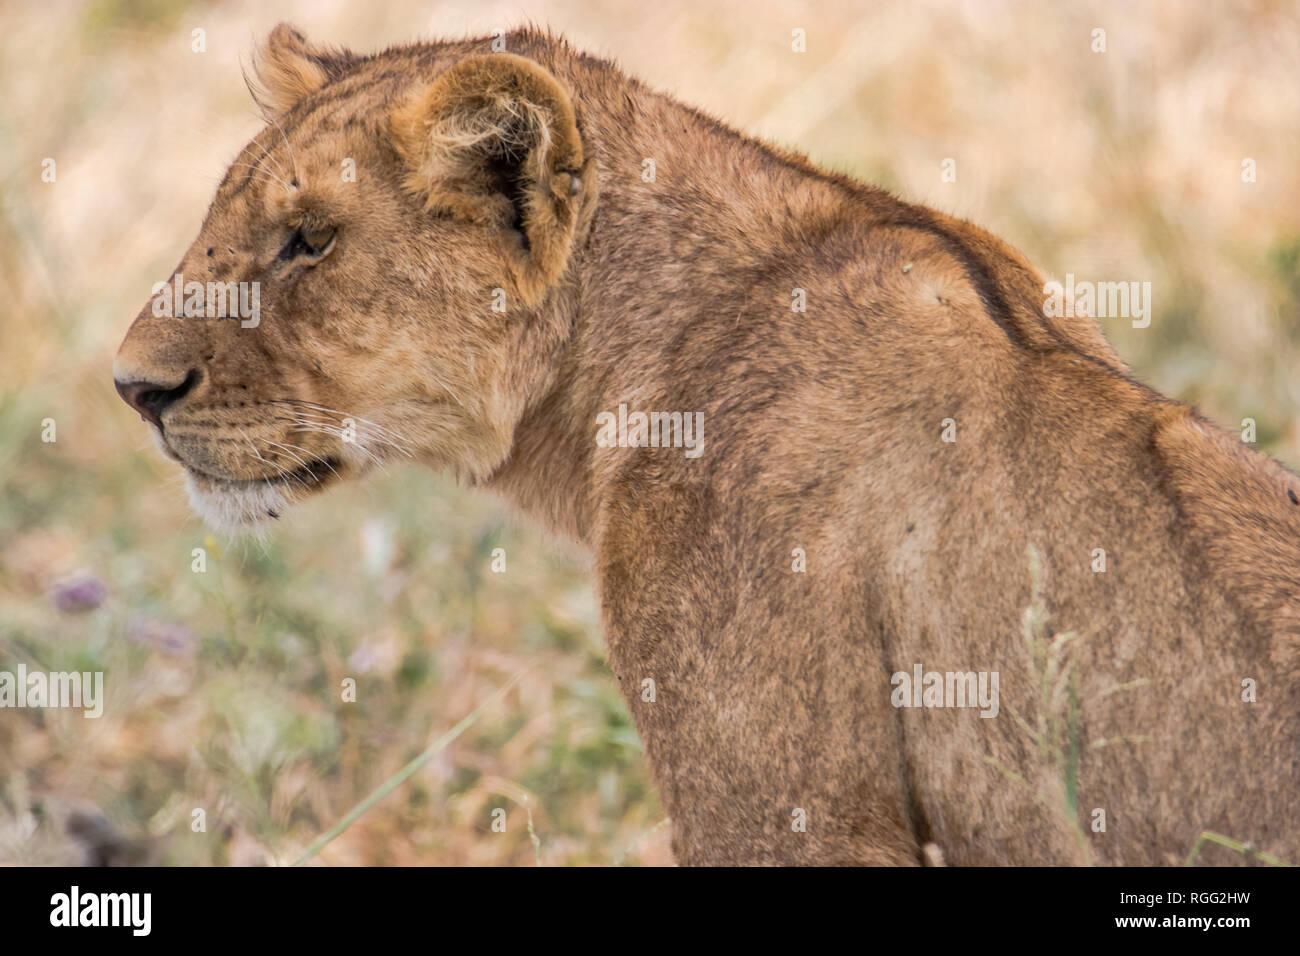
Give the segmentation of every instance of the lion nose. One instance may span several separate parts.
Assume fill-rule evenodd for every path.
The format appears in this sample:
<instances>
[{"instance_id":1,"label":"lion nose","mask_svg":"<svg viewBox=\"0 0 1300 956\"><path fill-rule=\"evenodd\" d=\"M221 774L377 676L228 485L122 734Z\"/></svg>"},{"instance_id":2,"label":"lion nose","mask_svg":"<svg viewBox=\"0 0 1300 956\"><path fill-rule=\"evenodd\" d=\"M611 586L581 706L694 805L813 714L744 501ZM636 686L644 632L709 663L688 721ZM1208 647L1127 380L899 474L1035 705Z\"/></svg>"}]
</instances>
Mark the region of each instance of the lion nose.
<instances>
[{"instance_id":1,"label":"lion nose","mask_svg":"<svg viewBox=\"0 0 1300 956\"><path fill-rule=\"evenodd\" d=\"M161 417L164 411L185 396L197 382L199 375L198 370L190 370L180 384L173 386L145 381L122 382L115 379L115 388L124 401L141 415L143 420L151 422L161 430L162 424Z\"/></svg>"}]
</instances>

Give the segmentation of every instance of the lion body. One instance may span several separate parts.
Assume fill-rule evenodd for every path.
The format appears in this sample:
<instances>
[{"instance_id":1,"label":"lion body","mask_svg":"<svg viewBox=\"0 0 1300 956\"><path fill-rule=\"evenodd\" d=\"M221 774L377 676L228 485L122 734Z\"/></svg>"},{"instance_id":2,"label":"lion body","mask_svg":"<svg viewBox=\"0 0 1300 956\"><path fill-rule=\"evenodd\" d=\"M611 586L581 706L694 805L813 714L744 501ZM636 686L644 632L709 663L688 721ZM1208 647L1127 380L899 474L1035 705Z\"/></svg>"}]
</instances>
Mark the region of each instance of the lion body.
<instances>
[{"instance_id":1,"label":"lion body","mask_svg":"<svg viewBox=\"0 0 1300 956\"><path fill-rule=\"evenodd\" d=\"M418 45L367 57L307 49L287 33L270 47L278 124L254 144L287 167L346 219L334 257L284 288L247 238L295 198L234 168L181 269L225 279L267 275L267 316L257 330L139 318L119 356L118 379L172 378L197 365L207 374L164 419L170 452L201 471L196 498L212 517L246 519L300 493L286 482L253 494L242 484L290 467L273 444L360 472L365 458L327 433L336 423L274 415L286 399L365 416L372 456L399 442L416 458L494 489L594 553L610 663L649 754L682 863L918 863L933 842L949 864L1180 863L1203 830L1218 831L1279 856L1300 860L1300 641L1300 479L1132 379L1091 318L1045 318L1042 277L1005 244L969 224L901 201L743 136L543 34L508 34L508 50L534 67L471 65L489 41ZM469 138L463 110L523 95L537 108L508 122L557 125L552 166L511 170L489 202L461 185L474 163L422 203L410 201L437 158ZM998 673L1001 708L989 719L970 707L895 707L893 675L916 670ZM598 417L621 407L700 415L703 452L597 443ZM343 156L361 156L358 183L325 182ZM456 137L423 115L460 109ZM409 95L459 63L458 81ZM1227 865L1243 858L1216 846L1202 860ZM509 311L491 311L492 290L505 290ZM426 132L443 151L421 153Z\"/></svg>"}]
</instances>

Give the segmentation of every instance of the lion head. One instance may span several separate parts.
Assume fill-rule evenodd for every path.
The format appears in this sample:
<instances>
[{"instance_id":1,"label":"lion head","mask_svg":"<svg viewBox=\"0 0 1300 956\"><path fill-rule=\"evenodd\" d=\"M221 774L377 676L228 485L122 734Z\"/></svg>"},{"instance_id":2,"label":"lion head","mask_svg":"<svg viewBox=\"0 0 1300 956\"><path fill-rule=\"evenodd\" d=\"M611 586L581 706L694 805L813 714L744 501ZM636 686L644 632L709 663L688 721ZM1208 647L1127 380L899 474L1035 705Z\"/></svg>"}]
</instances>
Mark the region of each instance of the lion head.
<instances>
[{"instance_id":1,"label":"lion head","mask_svg":"<svg viewBox=\"0 0 1300 956\"><path fill-rule=\"evenodd\" d=\"M472 43L407 46L368 56L312 46L282 23L259 51L250 88L268 123L230 165L199 232L169 280L158 283L124 339L114 365L115 388L149 425L163 452L184 467L192 503L212 525L235 530L277 516L294 502L388 460L413 459L475 481L488 477L507 458L527 403L544 389L570 333L572 289L564 281L573 249L595 206L594 164L582 138L572 99L555 76L537 61L509 54L480 54Z\"/></svg>"}]
</instances>

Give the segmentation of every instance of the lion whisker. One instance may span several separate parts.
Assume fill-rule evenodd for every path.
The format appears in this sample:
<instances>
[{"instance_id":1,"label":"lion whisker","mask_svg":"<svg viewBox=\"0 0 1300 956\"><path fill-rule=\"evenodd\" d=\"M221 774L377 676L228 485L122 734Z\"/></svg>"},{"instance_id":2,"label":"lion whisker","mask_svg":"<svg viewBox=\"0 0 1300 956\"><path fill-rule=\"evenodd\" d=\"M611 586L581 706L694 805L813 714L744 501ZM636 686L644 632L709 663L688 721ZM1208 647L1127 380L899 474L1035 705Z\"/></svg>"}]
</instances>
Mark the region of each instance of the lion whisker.
<instances>
[{"instance_id":1,"label":"lion whisker","mask_svg":"<svg viewBox=\"0 0 1300 956\"><path fill-rule=\"evenodd\" d=\"M342 439L341 430L334 428L324 427L315 423L302 421L297 424L298 429L307 432L316 432ZM354 439L344 443L352 445L368 456L373 463L382 469L386 468L386 463L371 449L367 447L365 443Z\"/></svg>"},{"instance_id":2,"label":"lion whisker","mask_svg":"<svg viewBox=\"0 0 1300 956\"><path fill-rule=\"evenodd\" d=\"M296 445L288 444L284 444L277 447L292 448L309 455L314 455L310 450ZM317 459L328 468L337 478L342 478L327 459L321 458Z\"/></svg>"},{"instance_id":3,"label":"lion whisker","mask_svg":"<svg viewBox=\"0 0 1300 956\"><path fill-rule=\"evenodd\" d=\"M388 431L381 426L366 422L362 419L363 423L370 425L375 434L366 429L358 429L368 440L389 446L394 450L409 458L415 457L412 451L402 443L402 438L394 433L383 434ZM312 424L324 426L338 431L332 432L337 437L343 438L343 428L340 422L330 420L299 413L298 422L304 424Z\"/></svg>"},{"instance_id":4,"label":"lion whisker","mask_svg":"<svg viewBox=\"0 0 1300 956\"><path fill-rule=\"evenodd\" d=\"M257 460L269 465L277 471L275 479L291 479L297 482L302 486L304 490L310 490L311 486L304 480L291 470L276 462L270 461L260 456L260 453ZM265 477L260 480L269 488L273 488L272 482L273 478Z\"/></svg>"},{"instance_id":5,"label":"lion whisker","mask_svg":"<svg viewBox=\"0 0 1300 956\"><path fill-rule=\"evenodd\" d=\"M275 400L282 403L303 405L314 411L340 416L368 426L375 433L369 437L389 445L408 457L415 457L408 446L409 439L389 428L366 418L298 399ZM318 423L341 426L340 422L312 419Z\"/></svg>"}]
</instances>

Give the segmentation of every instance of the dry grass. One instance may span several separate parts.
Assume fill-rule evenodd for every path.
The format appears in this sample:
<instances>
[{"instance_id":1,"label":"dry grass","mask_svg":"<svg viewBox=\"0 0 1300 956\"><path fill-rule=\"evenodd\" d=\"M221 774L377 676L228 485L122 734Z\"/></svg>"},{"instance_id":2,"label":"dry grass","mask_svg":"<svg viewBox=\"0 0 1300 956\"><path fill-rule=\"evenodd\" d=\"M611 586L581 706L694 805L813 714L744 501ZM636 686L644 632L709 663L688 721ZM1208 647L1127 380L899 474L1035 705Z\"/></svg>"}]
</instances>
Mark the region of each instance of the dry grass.
<instances>
[{"instance_id":1,"label":"dry grass","mask_svg":"<svg viewBox=\"0 0 1300 956\"><path fill-rule=\"evenodd\" d=\"M732 123L998 231L1054 276L1153 282L1155 316L1148 330L1109 320L1106 329L1141 378L1230 424L1256 418L1262 448L1299 462L1297 361L1300 351L1300 28L1293 4L937 3L783 5L609 2L312 4L128 2L29 5L5 12L0 48L0 484L0 667L105 669L110 703L98 722L60 711L0 711L0 863L75 860L86 846L66 835L67 819L104 820L140 858L170 863L287 862L527 664L521 684L319 854L324 863L667 863L667 834L640 748L604 663L593 595L579 554L504 514L498 502L409 469L302 507L266 547L210 541L208 573L193 574L190 554L208 535L187 513L172 469L146 446L143 429L111 391L110 361L127 323L189 243L224 166L259 125L240 79L239 62L278 19L292 19L313 38L368 49L414 37L483 32L530 17ZM50 589L78 568L106 584L108 600L81 615L57 610ZM358 678L358 702L339 702L343 677ZM1090 53L1090 30L1106 28L1108 52ZM508 572L490 574L489 554L505 546ZM808 53L789 51L794 27L808 31ZM207 53L190 52L190 30L206 29ZM58 442L40 442L41 419L56 419ZM955 158L958 182L940 182L940 161ZM207 810L207 833L190 832L193 808ZM1241 182L1242 158L1257 161L1258 182ZM40 181L42 158L57 161L57 182ZM490 829L495 807L508 811L506 833Z\"/></svg>"}]
</instances>

